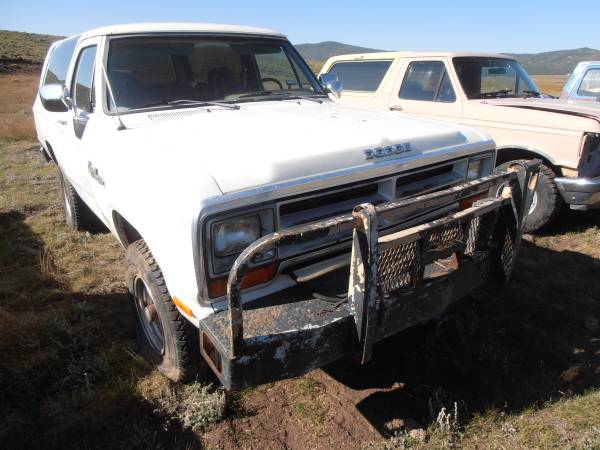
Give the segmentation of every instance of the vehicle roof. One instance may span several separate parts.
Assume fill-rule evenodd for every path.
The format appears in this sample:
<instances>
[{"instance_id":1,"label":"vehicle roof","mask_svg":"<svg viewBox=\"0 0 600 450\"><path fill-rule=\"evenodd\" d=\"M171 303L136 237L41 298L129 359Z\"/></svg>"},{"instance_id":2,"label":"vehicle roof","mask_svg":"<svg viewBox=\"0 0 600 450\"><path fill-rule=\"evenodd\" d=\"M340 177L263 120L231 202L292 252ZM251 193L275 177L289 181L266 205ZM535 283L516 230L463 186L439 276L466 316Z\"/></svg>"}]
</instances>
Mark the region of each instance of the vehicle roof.
<instances>
[{"instance_id":1,"label":"vehicle roof","mask_svg":"<svg viewBox=\"0 0 600 450\"><path fill-rule=\"evenodd\" d=\"M502 58L515 59L507 55L492 53L464 52L432 51L425 52L409 51L391 51L389 52L361 53L340 55L329 58L331 60L354 59L368 60L379 59L387 59L407 57L489 57Z\"/></svg>"},{"instance_id":2,"label":"vehicle roof","mask_svg":"<svg viewBox=\"0 0 600 450\"><path fill-rule=\"evenodd\" d=\"M162 33L207 33L228 34L255 35L283 38L287 37L278 31L262 28L223 24L205 23L189 23L166 22L162 23L143 23L114 25L93 29L85 32L80 35L81 39L97 36L131 34Z\"/></svg>"}]
</instances>

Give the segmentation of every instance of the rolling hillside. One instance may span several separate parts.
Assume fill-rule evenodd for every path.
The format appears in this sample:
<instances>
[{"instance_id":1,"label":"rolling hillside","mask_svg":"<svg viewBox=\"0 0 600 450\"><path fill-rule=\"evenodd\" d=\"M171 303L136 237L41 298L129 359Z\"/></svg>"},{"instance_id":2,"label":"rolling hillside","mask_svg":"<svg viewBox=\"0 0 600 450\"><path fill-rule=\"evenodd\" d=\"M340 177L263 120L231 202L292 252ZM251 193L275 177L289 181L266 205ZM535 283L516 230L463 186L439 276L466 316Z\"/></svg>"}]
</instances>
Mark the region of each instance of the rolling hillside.
<instances>
[{"instance_id":1,"label":"rolling hillside","mask_svg":"<svg viewBox=\"0 0 600 450\"><path fill-rule=\"evenodd\" d=\"M62 38L59 36L11 31L5 30L0 30L0 73L22 71L35 70L42 64L48 49L52 43Z\"/></svg>"},{"instance_id":2,"label":"rolling hillside","mask_svg":"<svg viewBox=\"0 0 600 450\"><path fill-rule=\"evenodd\" d=\"M52 42L62 38L61 36L0 30L0 73L37 69L41 64L48 49ZM553 51L534 54L509 54L522 62L529 73L536 75L564 75L569 74L578 62L588 60L600 60L600 50L589 48ZM295 46L302 55L310 64L313 69L318 70L321 66L330 56L353 53L366 53L382 51L375 49L346 44L334 41L299 44Z\"/></svg>"},{"instance_id":3,"label":"rolling hillside","mask_svg":"<svg viewBox=\"0 0 600 450\"><path fill-rule=\"evenodd\" d=\"M369 53L383 51L383 50L372 49L368 48L351 45L333 41L329 41L325 42L308 44L299 44L294 46L306 60L313 61L319 61L324 62L330 57L336 55L356 53Z\"/></svg>"},{"instance_id":4,"label":"rolling hillside","mask_svg":"<svg viewBox=\"0 0 600 450\"><path fill-rule=\"evenodd\" d=\"M537 75L569 75L577 63L583 61L600 60L600 50L589 48L580 48L578 49L553 51L534 54L510 54L522 63L530 74Z\"/></svg>"},{"instance_id":5,"label":"rolling hillside","mask_svg":"<svg viewBox=\"0 0 600 450\"><path fill-rule=\"evenodd\" d=\"M579 61L600 60L600 50L589 48L579 48L581 49L562 50L532 54L522 54L506 53L522 62L528 72L533 75L568 75ZM359 47L331 41L312 44L300 44L295 46L305 59L311 62L311 67L314 66L320 68L325 61L331 56L343 54L376 52L380 50Z\"/></svg>"}]
</instances>

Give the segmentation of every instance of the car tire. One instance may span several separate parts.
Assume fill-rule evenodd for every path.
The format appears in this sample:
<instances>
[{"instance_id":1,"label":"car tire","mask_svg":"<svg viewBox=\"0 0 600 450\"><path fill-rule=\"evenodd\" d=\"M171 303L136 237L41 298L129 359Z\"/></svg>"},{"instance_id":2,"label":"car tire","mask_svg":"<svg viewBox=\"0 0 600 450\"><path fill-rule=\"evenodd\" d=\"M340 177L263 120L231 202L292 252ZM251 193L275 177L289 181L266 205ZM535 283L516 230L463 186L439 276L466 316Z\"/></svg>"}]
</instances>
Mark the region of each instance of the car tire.
<instances>
[{"instance_id":1,"label":"car tire","mask_svg":"<svg viewBox=\"0 0 600 450\"><path fill-rule=\"evenodd\" d=\"M175 305L169 293L161 270L144 240L138 240L128 246L126 254L126 280L136 317L136 337L142 355L165 376L177 382L189 381L197 375L200 365L199 342L199 333L195 326L182 316Z\"/></svg>"},{"instance_id":2,"label":"car tire","mask_svg":"<svg viewBox=\"0 0 600 450\"><path fill-rule=\"evenodd\" d=\"M100 230L104 227L101 222L86 204L82 200L70 182L60 173L61 192L62 196L66 222L69 227L77 231L84 231L95 232Z\"/></svg>"},{"instance_id":3,"label":"car tire","mask_svg":"<svg viewBox=\"0 0 600 450\"><path fill-rule=\"evenodd\" d=\"M548 225L556 218L562 209L563 201L557 186L554 180L556 176L555 172L543 163L540 168L537 186L527 220L525 228L525 232L531 232L539 230ZM508 169L512 164L525 162L527 160L513 160L500 165L495 169L498 171Z\"/></svg>"}]
</instances>

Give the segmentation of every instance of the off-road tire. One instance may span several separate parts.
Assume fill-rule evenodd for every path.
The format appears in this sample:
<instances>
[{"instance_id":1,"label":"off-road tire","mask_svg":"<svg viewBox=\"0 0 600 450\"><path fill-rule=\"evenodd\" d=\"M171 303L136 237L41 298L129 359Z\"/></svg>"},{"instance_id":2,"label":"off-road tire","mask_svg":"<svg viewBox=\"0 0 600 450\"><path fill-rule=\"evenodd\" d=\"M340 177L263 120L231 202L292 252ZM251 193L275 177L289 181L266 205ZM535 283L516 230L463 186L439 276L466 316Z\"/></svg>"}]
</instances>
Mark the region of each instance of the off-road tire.
<instances>
[{"instance_id":1,"label":"off-road tire","mask_svg":"<svg viewBox=\"0 0 600 450\"><path fill-rule=\"evenodd\" d=\"M539 230L548 225L558 216L564 203L555 181L556 174L552 169L543 164L540 167L537 187L535 193L537 197L534 208L530 211L525 228L525 232L531 232ZM516 163L524 162L526 160L513 160L499 165L496 170L502 170L507 168Z\"/></svg>"},{"instance_id":2,"label":"off-road tire","mask_svg":"<svg viewBox=\"0 0 600 450\"><path fill-rule=\"evenodd\" d=\"M66 222L69 227L77 231L84 231L95 232L100 231L103 227L102 223L80 197L70 182L66 179L62 173L59 173L61 187L61 191Z\"/></svg>"},{"instance_id":3,"label":"off-road tire","mask_svg":"<svg viewBox=\"0 0 600 450\"><path fill-rule=\"evenodd\" d=\"M138 240L128 246L126 254L126 280L132 301L132 305L136 316L136 337L142 355L164 375L177 382L189 381L196 376L201 365L201 361L198 343L198 331L195 326L182 316L175 305L169 293L161 270L144 240ZM138 279L142 279L151 296L157 311L164 338L164 349L162 354L155 349L145 334L141 318L136 309L135 284Z\"/></svg>"}]
</instances>

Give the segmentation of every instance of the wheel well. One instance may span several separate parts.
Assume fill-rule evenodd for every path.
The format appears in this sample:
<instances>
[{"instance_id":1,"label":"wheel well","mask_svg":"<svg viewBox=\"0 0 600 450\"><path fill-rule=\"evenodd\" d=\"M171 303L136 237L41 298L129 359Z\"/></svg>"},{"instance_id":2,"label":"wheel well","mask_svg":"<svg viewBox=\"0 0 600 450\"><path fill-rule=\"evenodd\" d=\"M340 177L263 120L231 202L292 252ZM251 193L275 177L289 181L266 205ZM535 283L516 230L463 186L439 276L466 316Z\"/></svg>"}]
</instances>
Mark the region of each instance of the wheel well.
<instances>
[{"instance_id":1,"label":"wheel well","mask_svg":"<svg viewBox=\"0 0 600 450\"><path fill-rule=\"evenodd\" d=\"M506 162L519 159L538 159L542 160L543 164L553 170L557 175L561 175L560 169L555 166L548 158L534 151L524 149L520 148L503 148L498 150L497 159L496 164L497 166Z\"/></svg>"},{"instance_id":2,"label":"wheel well","mask_svg":"<svg viewBox=\"0 0 600 450\"><path fill-rule=\"evenodd\" d=\"M140 233L122 216L116 211L113 211L113 222L118 235L120 240L124 247L128 247L131 243L136 241L142 238Z\"/></svg>"}]
</instances>

